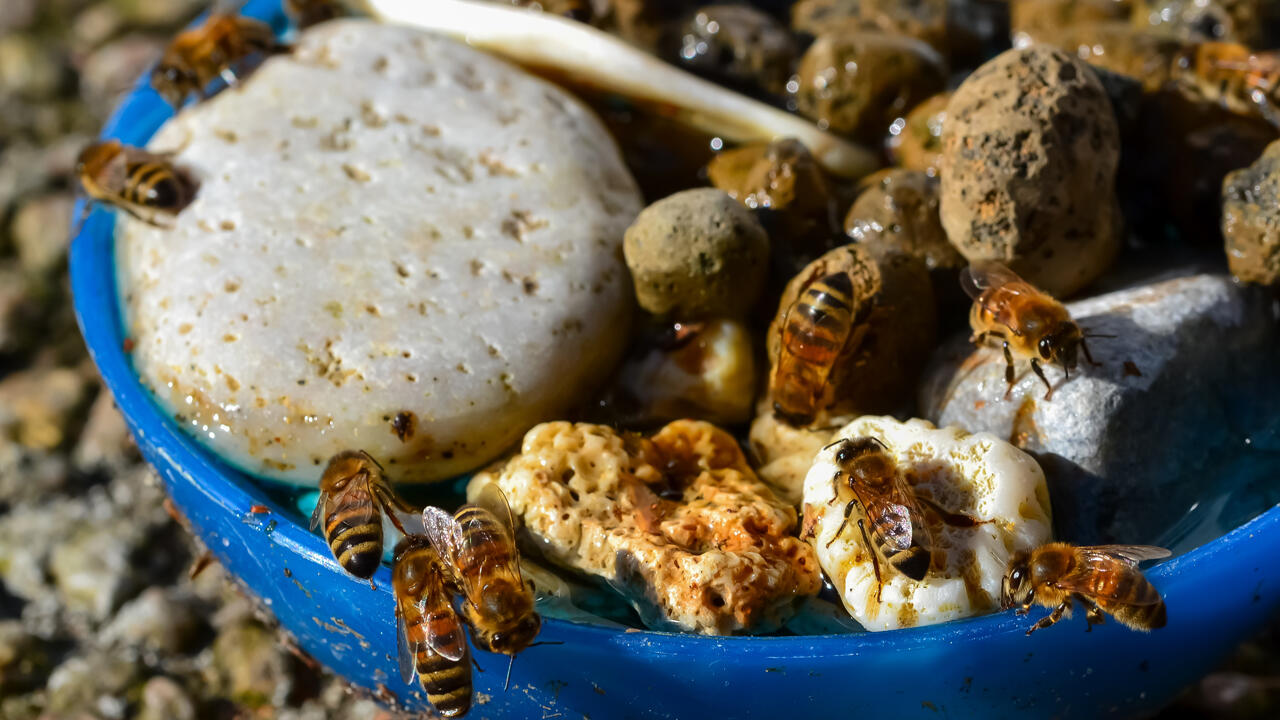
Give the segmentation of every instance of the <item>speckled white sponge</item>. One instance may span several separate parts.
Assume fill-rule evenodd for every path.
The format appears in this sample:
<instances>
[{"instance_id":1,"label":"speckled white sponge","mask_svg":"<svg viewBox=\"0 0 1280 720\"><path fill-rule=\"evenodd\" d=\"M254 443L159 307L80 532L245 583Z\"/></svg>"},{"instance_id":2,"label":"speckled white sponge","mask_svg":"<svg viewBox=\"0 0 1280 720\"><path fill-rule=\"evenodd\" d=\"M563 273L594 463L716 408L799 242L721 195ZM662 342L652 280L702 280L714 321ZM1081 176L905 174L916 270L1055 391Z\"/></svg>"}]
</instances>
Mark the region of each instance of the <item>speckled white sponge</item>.
<instances>
[{"instance_id":1,"label":"speckled white sponge","mask_svg":"<svg viewBox=\"0 0 1280 720\"><path fill-rule=\"evenodd\" d=\"M806 477L804 487L804 533L810 534L821 566L841 594L846 610L865 628L874 631L940 623L997 609L1001 581L1011 552L1034 547L1051 540L1050 505L1043 472L1029 455L989 434L969 434L955 427L938 429L925 420L898 421L889 417L865 416L837 431L832 439L874 436L884 443L918 496L933 501L946 512L966 515L983 523L970 528L948 523L921 502L933 542L933 563L924 580L916 583L880 561L883 585L879 602L871 557L853 523L828 547L842 521L844 506L852 496L846 487L833 503L833 476L837 469L833 447L820 452Z\"/></svg>"},{"instance_id":2,"label":"speckled white sponge","mask_svg":"<svg viewBox=\"0 0 1280 720\"><path fill-rule=\"evenodd\" d=\"M611 137L591 112L566 92L493 57L445 38L406 28L346 19L323 24L302 35L293 54L270 59L240 86L181 112L150 144L156 151L182 147L178 158L201 182L197 198L167 231L124 219L117 246L121 285L136 369L164 406L195 436L247 472L314 486L327 457L345 448L362 448L378 458L396 481L429 481L457 475L493 459L536 423L554 417L602 380L622 354L633 300L620 244L642 201Z\"/></svg>"}]
</instances>

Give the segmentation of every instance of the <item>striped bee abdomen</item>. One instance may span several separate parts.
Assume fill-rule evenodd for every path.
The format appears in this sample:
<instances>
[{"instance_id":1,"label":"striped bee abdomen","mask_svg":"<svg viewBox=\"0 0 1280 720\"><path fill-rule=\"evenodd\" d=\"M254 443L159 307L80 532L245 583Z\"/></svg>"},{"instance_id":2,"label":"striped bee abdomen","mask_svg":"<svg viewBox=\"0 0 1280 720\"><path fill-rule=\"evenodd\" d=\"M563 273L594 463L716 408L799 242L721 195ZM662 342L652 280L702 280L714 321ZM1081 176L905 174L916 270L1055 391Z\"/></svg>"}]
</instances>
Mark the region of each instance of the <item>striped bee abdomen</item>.
<instances>
[{"instance_id":1,"label":"striped bee abdomen","mask_svg":"<svg viewBox=\"0 0 1280 720\"><path fill-rule=\"evenodd\" d=\"M805 423L814 415L815 406L835 362L848 340L853 327L852 284L847 273L835 273L819 279L804 289L788 312L781 332L779 356L773 384L775 411Z\"/></svg>"},{"instance_id":2,"label":"striped bee abdomen","mask_svg":"<svg viewBox=\"0 0 1280 720\"><path fill-rule=\"evenodd\" d=\"M470 709L472 699L472 671L469 654L464 655L461 660L454 661L435 653L424 644L419 647L416 658L417 669L421 685L426 692L429 701L440 715L447 717L460 717Z\"/></svg>"},{"instance_id":3,"label":"striped bee abdomen","mask_svg":"<svg viewBox=\"0 0 1280 720\"><path fill-rule=\"evenodd\" d=\"M326 537L331 550L340 565L349 573L358 578L367 579L373 575L381 561L383 549L383 533L380 513L376 511L372 498L366 493L349 493L339 505L335 507L326 519Z\"/></svg>"}]
</instances>

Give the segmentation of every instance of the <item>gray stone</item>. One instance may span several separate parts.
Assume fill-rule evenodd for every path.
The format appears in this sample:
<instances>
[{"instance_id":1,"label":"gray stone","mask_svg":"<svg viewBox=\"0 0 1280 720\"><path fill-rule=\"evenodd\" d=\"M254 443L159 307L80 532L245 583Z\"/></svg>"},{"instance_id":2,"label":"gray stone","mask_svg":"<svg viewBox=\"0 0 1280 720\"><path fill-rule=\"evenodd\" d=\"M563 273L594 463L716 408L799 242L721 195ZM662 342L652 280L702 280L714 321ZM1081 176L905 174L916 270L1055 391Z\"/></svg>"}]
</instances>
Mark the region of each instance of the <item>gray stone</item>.
<instances>
[{"instance_id":1,"label":"gray stone","mask_svg":"<svg viewBox=\"0 0 1280 720\"><path fill-rule=\"evenodd\" d=\"M56 718L68 718L84 713L110 720L124 717L126 691L135 680L142 667L132 660L111 652L91 650L86 653L72 656L53 670L48 679L46 711Z\"/></svg>"},{"instance_id":2,"label":"gray stone","mask_svg":"<svg viewBox=\"0 0 1280 720\"><path fill-rule=\"evenodd\" d=\"M17 620L0 621L0 694L9 695L41 685L50 665L49 655L42 642L24 627L22 622Z\"/></svg>"},{"instance_id":3,"label":"gray stone","mask_svg":"<svg viewBox=\"0 0 1280 720\"><path fill-rule=\"evenodd\" d=\"M77 441L72 457L76 468L86 471L118 468L137 458L137 451L124 419L115 405L111 395L107 390L101 389L89 410L87 419Z\"/></svg>"},{"instance_id":4,"label":"gray stone","mask_svg":"<svg viewBox=\"0 0 1280 720\"><path fill-rule=\"evenodd\" d=\"M34 275L46 275L55 269L65 256L70 240L70 231L74 200L69 193L54 193L34 198L20 205L11 222L10 232L24 270Z\"/></svg>"},{"instance_id":5,"label":"gray stone","mask_svg":"<svg viewBox=\"0 0 1280 720\"><path fill-rule=\"evenodd\" d=\"M32 35L15 33L0 36L0 95L9 94L33 97L44 97L54 93L61 83L66 69L63 63L63 58L52 44L43 43Z\"/></svg>"},{"instance_id":6,"label":"gray stone","mask_svg":"<svg viewBox=\"0 0 1280 720\"><path fill-rule=\"evenodd\" d=\"M1241 287L1224 275L1193 275L1114 292L1067 305L1072 315L1086 332L1115 336L1094 338L1088 345L1099 367L1082 362L1067 380L1058 366L1045 367L1046 375L1055 388L1050 400L1044 400L1045 387L1023 362L1010 398L1005 400L1004 359L998 348L972 349L962 337L938 352L921 393L923 414L940 426L957 425L973 432L988 431L1036 455L1048 477L1058 538L1074 542L1155 543L1195 506L1231 490L1261 453L1280 451L1274 408L1280 404L1280 375L1274 368L1280 341L1276 307L1261 289Z\"/></svg>"},{"instance_id":7,"label":"gray stone","mask_svg":"<svg viewBox=\"0 0 1280 720\"><path fill-rule=\"evenodd\" d=\"M105 620L136 587L140 581L130 557L144 538L143 529L131 518L122 513L101 522L90 522L73 527L65 540L54 549L50 557L49 570L68 610L85 614L97 621Z\"/></svg>"},{"instance_id":8,"label":"gray stone","mask_svg":"<svg viewBox=\"0 0 1280 720\"><path fill-rule=\"evenodd\" d=\"M283 704L292 689L294 680L292 660L276 638L275 633L256 623L241 623L222 630L214 641L213 648L214 669L225 693L233 701L253 708Z\"/></svg>"},{"instance_id":9,"label":"gray stone","mask_svg":"<svg viewBox=\"0 0 1280 720\"><path fill-rule=\"evenodd\" d=\"M134 720L194 720L196 713L195 704L179 684L170 678L161 675L150 679L143 685L141 706Z\"/></svg>"},{"instance_id":10,"label":"gray stone","mask_svg":"<svg viewBox=\"0 0 1280 720\"><path fill-rule=\"evenodd\" d=\"M0 433L15 438L20 444L33 449L50 449L59 447L68 437L77 414L87 399L88 383L83 373L78 370L64 367L37 367L9 375L0 381Z\"/></svg>"},{"instance_id":11,"label":"gray stone","mask_svg":"<svg viewBox=\"0 0 1280 720\"><path fill-rule=\"evenodd\" d=\"M752 212L719 189L699 188L676 193L647 207L626 231L624 249L627 264L630 269L638 301L642 308L657 315L671 315L678 319L710 317L741 317L756 299L768 268L769 238Z\"/></svg>"},{"instance_id":12,"label":"gray stone","mask_svg":"<svg viewBox=\"0 0 1280 720\"><path fill-rule=\"evenodd\" d=\"M55 546L65 538L69 530L84 523L89 513L84 503L66 498L58 498L41 506L21 505L12 508L0 518L0 574L9 593L32 602L51 593L46 570L48 560Z\"/></svg>"},{"instance_id":13,"label":"gray stone","mask_svg":"<svg viewBox=\"0 0 1280 720\"><path fill-rule=\"evenodd\" d=\"M177 653L188 647L201 623L192 598L174 589L151 587L121 607L109 624L101 632L99 637L105 642L129 646L139 646L148 650L169 653Z\"/></svg>"},{"instance_id":14,"label":"gray stone","mask_svg":"<svg viewBox=\"0 0 1280 720\"><path fill-rule=\"evenodd\" d=\"M81 94L87 105L100 115L108 111L130 90L135 80L155 62L164 49L167 39L150 35L130 34L110 42L95 50L86 57L78 73ZM85 31L94 31L91 26Z\"/></svg>"}]
</instances>

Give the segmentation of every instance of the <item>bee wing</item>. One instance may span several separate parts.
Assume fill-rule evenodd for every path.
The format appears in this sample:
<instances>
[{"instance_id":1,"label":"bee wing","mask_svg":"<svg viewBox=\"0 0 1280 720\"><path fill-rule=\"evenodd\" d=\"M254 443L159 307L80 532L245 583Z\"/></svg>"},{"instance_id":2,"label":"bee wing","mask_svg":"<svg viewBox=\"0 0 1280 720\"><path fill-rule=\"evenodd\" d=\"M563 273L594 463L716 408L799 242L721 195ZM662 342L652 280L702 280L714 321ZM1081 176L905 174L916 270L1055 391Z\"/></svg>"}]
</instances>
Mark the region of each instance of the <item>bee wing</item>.
<instances>
[{"instance_id":1,"label":"bee wing","mask_svg":"<svg viewBox=\"0 0 1280 720\"><path fill-rule=\"evenodd\" d=\"M396 611L397 658L401 677L406 684L412 682L416 673L416 656L417 644L409 640L403 612L398 601Z\"/></svg>"},{"instance_id":2,"label":"bee wing","mask_svg":"<svg viewBox=\"0 0 1280 720\"><path fill-rule=\"evenodd\" d=\"M1111 583L1099 588L1096 579L1099 575L1114 575L1136 573L1137 558L1150 558L1167 556L1168 552L1161 548L1152 548L1148 546L1131 546L1113 545L1079 548L1085 567L1071 572L1053 583L1056 588L1071 593L1078 593L1098 600L1112 601L1135 606L1152 605L1162 601L1158 594L1135 599L1129 592L1131 587L1129 583ZM1164 552L1164 555L1150 554L1152 550Z\"/></svg>"},{"instance_id":3,"label":"bee wing","mask_svg":"<svg viewBox=\"0 0 1280 720\"><path fill-rule=\"evenodd\" d=\"M322 491L319 496L310 518L310 523L309 525L310 531L315 532L321 525L324 517L327 513L328 501L329 499L328 494Z\"/></svg>"},{"instance_id":4,"label":"bee wing","mask_svg":"<svg viewBox=\"0 0 1280 720\"><path fill-rule=\"evenodd\" d=\"M455 662L460 660L466 655L466 641L462 634L461 622L455 622L449 632L443 633L432 632L429 626L427 634L427 645L435 653Z\"/></svg>"},{"instance_id":5,"label":"bee wing","mask_svg":"<svg viewBox=\"0 0 1280 720\"><path fill-rule=\"evenodd\" d=\"M991 260L980 260L972 263L960 272L960 282L963 289L970 298L977 300L987 290L1014 284L1023 285L1027 284L1017 274L1001 263ZM1016 286L1012 291L1017 291Z\"/></svg>"},{"instance_id":6,"label":"bee wing","mask_svg":"<svg viewBox=\"0 0 1280 720\"><path fill-rule=\"evenodd\" d=\"M1144 561L1169 557L1172 553L1167 549L1155 546L1135 545L1099 545L1080 549L1087 557L1102 556L1114 558L1122 560L1134 567Z\"/></svg>"},{"instance_id":7,"label":"bee wing","mask_svg":"<svg viewBox=\"0 0 1280 720\"><path fill-rule=\"evenodd\" d=\"M426 506L422 512L422 520L424 528L424 533L432 545L445 561L445 565L451 567L457 557L463 541L463 530L452 514L436 506Z\"/></svg>"},{"instance_id":8,"label":"bee wing","mask_svg":"<svg viewBox=\"0 0 1280 720\"><path fill-rule=\"evenodd\" d=\"M914 535L911 511L906 505L890 503L879 506L871 518L872 527L885 541L889 548L900 551L911 547Z\"/></svg>"},{"instance_id":9,"label":"bee wing","mask_svg":"<svg viewBox=\"0 0 1280 720\"><path fill-rule=\"evenodd\" d=\"M514 539L516 528L513 513L505 496L500 487L495 483L487 483L481 487L472 504L488 510L504 524L510 536Z\"/></svg>"}]
</instances>

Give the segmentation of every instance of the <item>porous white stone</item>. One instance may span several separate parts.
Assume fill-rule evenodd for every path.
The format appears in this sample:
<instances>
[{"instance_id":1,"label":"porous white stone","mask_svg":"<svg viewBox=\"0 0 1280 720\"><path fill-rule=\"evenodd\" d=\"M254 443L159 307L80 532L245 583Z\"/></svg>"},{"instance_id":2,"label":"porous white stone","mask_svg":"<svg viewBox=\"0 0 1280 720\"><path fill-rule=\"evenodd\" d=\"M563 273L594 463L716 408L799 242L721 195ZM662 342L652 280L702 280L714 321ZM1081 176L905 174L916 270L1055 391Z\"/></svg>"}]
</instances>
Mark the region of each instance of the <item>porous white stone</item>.
<instances>
[{"instance_id":1,"label":"porous white stone","mask_svg":"<svg viewBox=\"0 0 1280 720\"><path fill-rule=\"evenodd\" d=\"M849 525L837 538L845 506L854 496L842 481L837 495L833 478L837 470L834 447L825 448L817 456L804 482L804 535L811 537L823 570L839 592L850 615L868 630L876 631L939 623L993 611L998 607L1001 582L1011 553L1032 548L1051 540L1051 515L1044 475L1032 457L990 434L969 434L958 428L935 428L930 422L914 419L903 423L890 417L864 416L837 431L832 439L874 437L883 442L918 497L932 501L947 512L965 515L981 523L969 527L947 522L925 502L920 504L932 538L933 561L925 579L916 583L879 560L883 584L877 601L877 583L871 554L856 526L859 510L855 509Z\"/></svg>"},{"instance_id":2,"label":"porous white stone","mask_svg":"<svg viewBox=\"0 0 1280 720\"><path fill-rule=\"evenodd\" d=\"M228 460L252 473L314 486L327 457L340 450L360 447L379 459L396 481L429 481L457 475L494 458L538 422L555 416L594 386L615 364L625 343L632 302L629 276L620 254L623 233L642 205L613 140L592 112L561 89L461 43L409 29L350 19L322 24L301 37L293 54L270 59L240 86L185 110L156 135L151 150L180 149L178 159L201 183L196 199L169 231L123 220L117 246L121 288L137 371L181 425Z\"/></svg>"}]
</instances>

